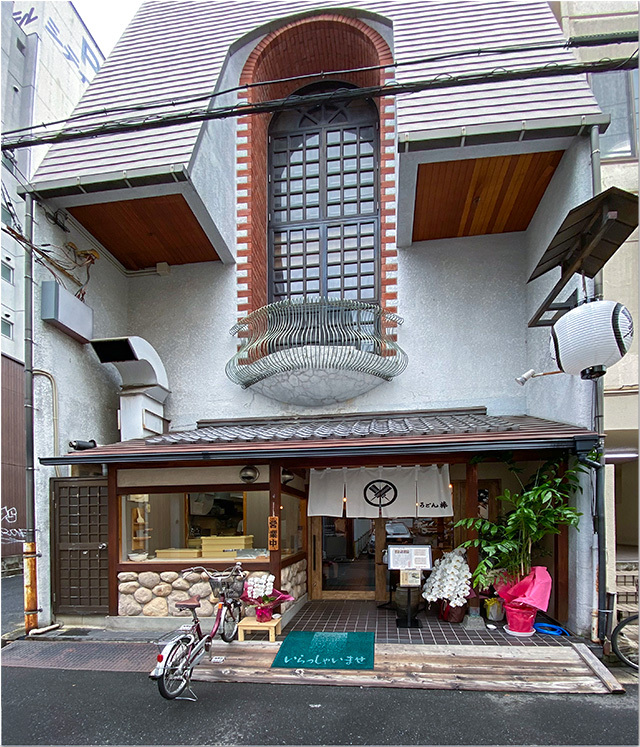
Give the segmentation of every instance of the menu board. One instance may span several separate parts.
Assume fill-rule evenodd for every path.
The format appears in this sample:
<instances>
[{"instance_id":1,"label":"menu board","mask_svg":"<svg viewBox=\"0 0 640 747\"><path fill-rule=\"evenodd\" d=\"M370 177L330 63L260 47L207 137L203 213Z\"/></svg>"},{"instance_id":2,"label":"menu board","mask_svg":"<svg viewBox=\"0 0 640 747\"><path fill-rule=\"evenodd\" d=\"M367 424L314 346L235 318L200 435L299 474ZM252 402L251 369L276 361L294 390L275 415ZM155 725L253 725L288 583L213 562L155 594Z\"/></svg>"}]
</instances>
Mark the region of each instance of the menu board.
<instances>
[{"instance_id":1,"label":"menu board","mask_svg":"<svg viewBox=\"0 0 640 747\"><path fill-rule=\"evenodd\" d=\"M432 570L432 554L430 545L405 545L391 546L388 546L388 566L390 570L408 570L412 569L427 570Z\"/></svg>"}]
</instances>

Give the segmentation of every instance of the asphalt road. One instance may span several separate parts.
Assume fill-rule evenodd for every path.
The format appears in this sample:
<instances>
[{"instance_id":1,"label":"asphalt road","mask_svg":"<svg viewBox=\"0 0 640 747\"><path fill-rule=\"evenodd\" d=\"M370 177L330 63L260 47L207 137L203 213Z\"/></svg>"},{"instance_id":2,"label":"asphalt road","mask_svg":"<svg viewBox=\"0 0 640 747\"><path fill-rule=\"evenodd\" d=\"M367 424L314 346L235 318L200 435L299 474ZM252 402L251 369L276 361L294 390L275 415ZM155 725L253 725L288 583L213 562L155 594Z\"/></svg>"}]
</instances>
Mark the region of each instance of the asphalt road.
<instances>
[{"instance_id":1,"label":"asphalt road","mask_svg":"<svg viewBox=\"0 0 640 747\"><path fill-rule=\"evenodd\" d=\"M2 667L2 745L495 745L638 745L638 686L630 684L625 695L531 695L458 691L436 691L348 687L193 683L199 701L165 701L159 695L156 687L144 674Z\"/></svg>"}]
</instances>

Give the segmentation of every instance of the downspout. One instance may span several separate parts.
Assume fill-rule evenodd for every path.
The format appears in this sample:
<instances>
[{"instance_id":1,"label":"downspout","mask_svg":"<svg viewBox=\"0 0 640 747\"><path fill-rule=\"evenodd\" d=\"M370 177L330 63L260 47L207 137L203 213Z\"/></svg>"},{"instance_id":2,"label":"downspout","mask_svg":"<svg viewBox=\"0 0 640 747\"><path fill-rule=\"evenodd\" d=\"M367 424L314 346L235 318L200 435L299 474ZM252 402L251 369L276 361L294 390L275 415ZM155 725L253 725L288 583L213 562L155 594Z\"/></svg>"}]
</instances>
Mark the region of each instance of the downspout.
<instances>
[{"instance_id":1,"label":"downspout","mask_svg":"<svg viewBox=\"0 0 640 747\"><path fill-rule=\"evenodd\" d=\"M593 612L592 640L605 641L607 626L607 596L605 502L604 424L604 376L594 381L595 392L594 430L599 434L599 466L596 470L595 497L597 544L597 575L594 575L594 584L597 589L596 605ZM602 191L600 138L598 125L593 125L590 131L592 175L592 189L594 197ZM599 270L594 279L594 296L600 301L603 297L603 273Z\"/></svg>"},{"instance_id":2,"label":"downspout","mask_svg":"<svg viewBox=\"0 0 640 747\"><path fill-rule=\"evenodd\" d=\"M51 384L52 400L52 414L53 436L53 456L59 456L59 404L57 385L54 376L47 371L34 369L33 376L42 376L47 378ZM61 470L59 465L54 466L56 477L61 477Z\"/></svg>"},{"instance_id":3,"label":"downspout","mask_svg":"<svg viewBox=\"0 0 640 747\"><path fill-rule=\"evenodd\" d=\"M25 417L25 458L26 472L25 509L25 537L23 545L24 571L24 616L25 630L27 634L38 626L37 575L35 529L35 477L34 432L33 329L33 250L34 202L32 193L25 193L25 235L24 280L24 328L25 390L24 395Z\"/></svg>"}]
</instances>

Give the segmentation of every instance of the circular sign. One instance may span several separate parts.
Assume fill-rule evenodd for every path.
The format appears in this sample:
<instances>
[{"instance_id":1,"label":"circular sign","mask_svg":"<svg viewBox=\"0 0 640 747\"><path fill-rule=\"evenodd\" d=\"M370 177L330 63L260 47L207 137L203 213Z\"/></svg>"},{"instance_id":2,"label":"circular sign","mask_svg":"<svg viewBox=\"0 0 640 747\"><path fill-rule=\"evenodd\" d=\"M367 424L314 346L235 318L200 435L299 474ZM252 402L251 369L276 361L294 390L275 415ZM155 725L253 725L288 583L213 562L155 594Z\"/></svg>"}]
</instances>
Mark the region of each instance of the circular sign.
<instances>
[{"instance_id":1,"label":"circular sign","mask_svg":"<svg viewBox=\"0 0 640 747\"><path fill-rule=\"evenodd\" d=\"M375 480L366 485L363 492L365 501L371 505L379 508L390 505L397 499L398 493L396 486L392 483L386 480Z\"/></svg>"}]
</instances>

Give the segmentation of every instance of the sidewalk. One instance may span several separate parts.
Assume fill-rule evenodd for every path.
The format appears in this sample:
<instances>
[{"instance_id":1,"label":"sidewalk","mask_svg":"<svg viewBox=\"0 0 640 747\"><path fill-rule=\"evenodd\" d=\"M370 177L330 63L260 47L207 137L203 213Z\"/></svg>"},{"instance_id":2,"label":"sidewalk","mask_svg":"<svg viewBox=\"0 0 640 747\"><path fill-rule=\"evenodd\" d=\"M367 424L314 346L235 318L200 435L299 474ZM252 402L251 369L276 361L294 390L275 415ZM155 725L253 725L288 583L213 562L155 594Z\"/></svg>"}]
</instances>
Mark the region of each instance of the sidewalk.
<instances>
[{"instance_id":1,"label":"sidewalk","mask_svg":"<svg viewBox=\"0 0 640 747\"><path fill-rule=\"evenodd\" d=\"M23 627L2 636L2 665L37 668L59 668L88 670L148 672L153 668L158 649L155 643L169 632L166 626L141 630L124 630L66 625L58 629L36 636L25 636ZM622 685L638 683L638 673L624 666L604 663ZM234 649L259 646L258 641L249 641L242 644L234 642ZM599 647L592 647L593 654L599 655ZM483 647L486 651L492 647Z\"/></svg>"}]
</instances>

